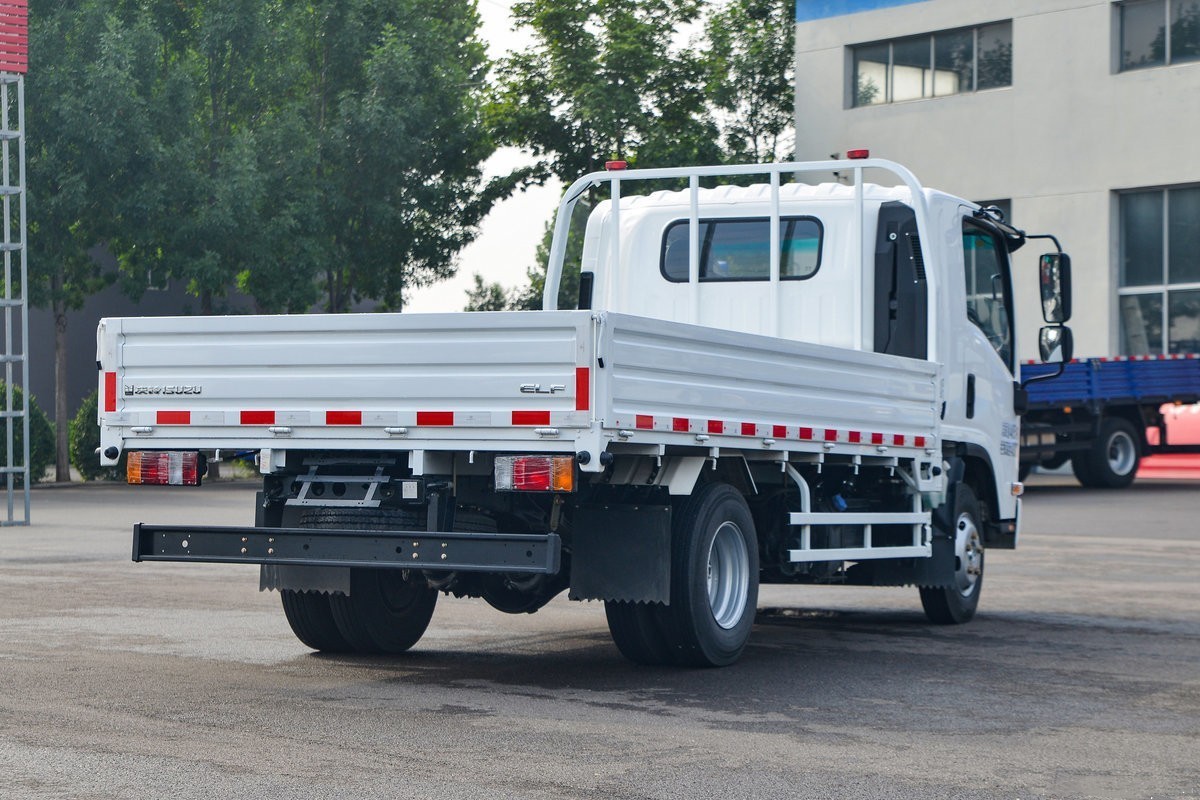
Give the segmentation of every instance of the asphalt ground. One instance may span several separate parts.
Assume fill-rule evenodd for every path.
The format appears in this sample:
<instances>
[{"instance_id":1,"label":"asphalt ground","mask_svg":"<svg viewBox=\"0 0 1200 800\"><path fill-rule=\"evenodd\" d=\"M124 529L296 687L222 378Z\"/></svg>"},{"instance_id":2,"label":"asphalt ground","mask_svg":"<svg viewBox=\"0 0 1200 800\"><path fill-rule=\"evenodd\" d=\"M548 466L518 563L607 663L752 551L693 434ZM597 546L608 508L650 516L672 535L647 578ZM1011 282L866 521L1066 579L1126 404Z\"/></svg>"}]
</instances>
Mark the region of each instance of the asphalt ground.
<instances>
[{"instance_id":1,"label":"asphalt ground","mask_svg":"<svg viewBox=\"0 0 1200 800\"><path fill-rule=\"evenodd\" d=\"M1063 478L1034 477L1026 496L1020 548L989 553L981 611L968 626L945 628L926 624L914 589L763 587L759 623L741 662L721 670L647 669L624 662L610 642L601 605L557 600L537 615L505 616L478 601L441 599L427 636L403 658L315 656L293 638L274 594L258 592L255 567L130 563L133 522L248 524L253 520L252 486L225 484L192 489L98 486L34 490L33 526L0 529L0 798L1031 798L1197 798L1200 789L1200 482L1144 482L1122 492L1085 491Z\"/></svg>"}]
</instances>

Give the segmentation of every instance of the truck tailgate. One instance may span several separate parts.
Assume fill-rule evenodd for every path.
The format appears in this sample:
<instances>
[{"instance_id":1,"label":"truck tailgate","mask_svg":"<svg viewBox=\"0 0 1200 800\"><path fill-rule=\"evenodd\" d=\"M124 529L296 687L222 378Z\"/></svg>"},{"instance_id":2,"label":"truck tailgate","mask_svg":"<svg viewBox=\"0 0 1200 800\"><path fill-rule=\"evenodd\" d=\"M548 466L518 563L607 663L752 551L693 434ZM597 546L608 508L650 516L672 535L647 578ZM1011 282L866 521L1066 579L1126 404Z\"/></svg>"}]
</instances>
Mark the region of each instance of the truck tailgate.
<instances>
[{"instance_id":1,"label":"truck tailgate","mask_svg":"<svg viewBox=\"0 0 1200 800\"><path fill-rule=\"evenodd\" d=\"M271 447L273 442L301 439L356 441L404 437L415 427L437 431L440 438L453 438L469 430L472 437L533 438L536 426L588 427L591 389L586 370L593 341L590 312L496 312L444 314L386 314L115 318L103 320L97 334L103 447L136 436L139 447Z\"/></svg>"}]
</instances>

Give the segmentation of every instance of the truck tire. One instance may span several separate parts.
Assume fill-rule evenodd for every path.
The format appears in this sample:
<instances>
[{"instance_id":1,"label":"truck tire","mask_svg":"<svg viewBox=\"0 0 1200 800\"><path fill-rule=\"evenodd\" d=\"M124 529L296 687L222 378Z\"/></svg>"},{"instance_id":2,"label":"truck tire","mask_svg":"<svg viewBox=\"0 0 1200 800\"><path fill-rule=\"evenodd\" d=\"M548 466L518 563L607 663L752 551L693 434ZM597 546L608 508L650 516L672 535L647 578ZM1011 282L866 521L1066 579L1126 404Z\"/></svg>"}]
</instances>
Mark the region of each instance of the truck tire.
<instances>
[{"instance_id":1,"label":"truck tire","mask_svg":"<svg viewBox=\"0 0 1200 800\"><path fill-rule=\"evenodd\" d=\"M649 612L656 617L666 637L672 661L681 666L724 666L734 663L740 656L749 637L756 615L759 580L759 563L756 531L750 510L740 493L727 483L711 483L703 486L683 502L674 515L672 537L671 603L665 607L650 607Z\"/></svg>"},{"instance_id":2,"label":"truck tire","mask_svg":"<svg viewBox=\"0 0 1200 800\"><path fill-rule=\"evenodd\" d=\"M354 652L400 654L411 648L425 632L437 601L437 593L418 572L394 568L351 568L349 595L333 595L328 598L332 617L338 630ZM299 523L301 527L338 528L361 530L424 530L423 514L401 509L315 508L302 513Z\"/></svg>"},{"instance_id":3,"label":"truck tire","mask_svg":"<svg viewBox=\"0 0 1200 800\"><path fill-rule=\"evenodd\" d=\"M659 622L659 615L665 607L660 604L647 604L619 601L605 601L605 611L611 636L621 654L629 660L639 664L653 666L673 663L671 646Z\"/></svg>"},{"instance_id":4,"label":"truck tire","mask_svg":"<svg viewBox=\"0 0 1200 800\"><path fill-rule=\"evenodd\" d=\"M1075 456L1072 460L1073 472L1082 485L1092 488L1123 488L1131 484L1135 478L1139 467L1141 454L1137 430L1129 421L1118 417L1108 417L1101 422L1099 434L1089 450Z\"/></svg>"},{"instance_id":5,"label":"truck tire","mask_svg":"<svg viewBox=\"0 0 1200 800\"><path fill-rule=\"evenodd\" d=\"M919 592L923 608L928 619L935 624L960 624L970 621L976 613L983 582L984 550L979 501L970 486L962 482L956 487L954 514L954 536L955 569L954 584L949 586L920 587Z\"/></svg>"},{"instance_id":6,"label":"truck tire","mask_svg":"<svg viewBox=\"0 0 1200 800\"><path fill-rule=\"evenodd\" d=\"M317 651L331 653L344 653L354 650L341 633L333 619L329 595L321 593L289 590L281 590L280 594L285 616L294 634L303 644Z\"/></svg>"}]
</instances>

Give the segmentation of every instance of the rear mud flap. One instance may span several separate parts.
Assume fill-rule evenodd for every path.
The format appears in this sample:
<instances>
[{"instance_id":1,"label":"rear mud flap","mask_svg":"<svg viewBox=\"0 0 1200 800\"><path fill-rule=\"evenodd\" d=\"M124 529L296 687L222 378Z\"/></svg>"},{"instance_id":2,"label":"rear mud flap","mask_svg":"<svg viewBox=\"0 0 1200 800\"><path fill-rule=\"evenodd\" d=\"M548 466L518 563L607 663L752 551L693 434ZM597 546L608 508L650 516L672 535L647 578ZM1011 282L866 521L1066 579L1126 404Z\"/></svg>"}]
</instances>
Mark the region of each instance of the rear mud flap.
<instances>
[{"instance_id":1,"label":"rear mud flap","mask_svg":"<svg viewBox=\"0 0 1200 800\"><path fill-rule=\"evenodd\" d=\"M656 603L670 603L671 506L587 504L577 508L572 544L570 598L574 600L603 600Z\"/></svg>"}]
</instances>

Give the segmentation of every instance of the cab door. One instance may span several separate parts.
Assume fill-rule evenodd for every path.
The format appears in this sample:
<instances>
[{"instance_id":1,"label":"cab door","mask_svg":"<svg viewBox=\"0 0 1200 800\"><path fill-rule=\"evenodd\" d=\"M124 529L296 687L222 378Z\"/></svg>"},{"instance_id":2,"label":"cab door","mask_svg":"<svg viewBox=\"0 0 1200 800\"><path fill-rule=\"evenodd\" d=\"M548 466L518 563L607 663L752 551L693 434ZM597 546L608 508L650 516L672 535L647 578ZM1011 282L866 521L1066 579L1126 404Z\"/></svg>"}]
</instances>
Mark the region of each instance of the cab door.
<instances>
[{"instance_id":1,"label":"cab door","mask_svg":"<svg viewBox=\"0 0 1200 800\"><path fill-rule=\"evenodd\" d=\"M962 437L979 445L988 453L995 474L1002 517L1010 517L1007 506L1013 505L1010 492L1001 489L1017 479L1018 418L1014 409L1015 344L1012 284L1008 248L1003 234L985 221L964 214L961 225L963 297L962 313L966 321L956 349L961 366L961 385L946 394L951 407L946 416L962 426Z\"/></svg>"}]
</instances>

